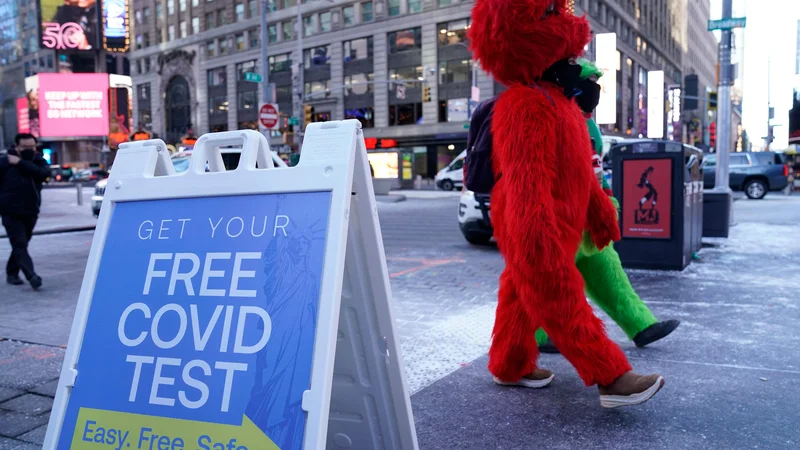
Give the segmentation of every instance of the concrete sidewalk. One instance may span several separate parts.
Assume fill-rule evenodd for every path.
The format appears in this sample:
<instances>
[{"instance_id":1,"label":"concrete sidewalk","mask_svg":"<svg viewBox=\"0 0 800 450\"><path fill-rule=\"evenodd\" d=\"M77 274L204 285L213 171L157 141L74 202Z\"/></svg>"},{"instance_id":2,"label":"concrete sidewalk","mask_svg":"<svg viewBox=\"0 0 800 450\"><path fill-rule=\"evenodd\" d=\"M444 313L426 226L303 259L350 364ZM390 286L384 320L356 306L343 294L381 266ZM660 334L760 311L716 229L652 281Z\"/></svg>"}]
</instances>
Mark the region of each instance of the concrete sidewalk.
<instances>
[{"instance_id":1,"label":"concrete sidewalk","mask_svg":"<svg viewBox=\"0 0 800 450\"><path fill-rule=\"evenodd\" d=\"M737 201L736 225L729 239L706 246L700 253L700 259L683 272L630 271L631 281L659 319L676 318L683 322L673 335L644 349L637 349L603 313L609 334L622 347L635 369L642 373L661 373L667 381L663 390L647 404L616 410L602 410L596 388L585 388L571 365L561 355L541 355L540 366L556 371L556 379L549 388L537 390L495 386L488 371L486 354L415 394L412 400L421 449L520 449L543 448L568 449L741 449L746 448L795 449L800 446L800 430L797 426L800 376L800 299L797 288L800 250L800 197L771 197L761 201ZM477 319L487 322L485 311L461 317L462 341L450 339L447 345L454 353L483 341L488 348L491 328L474 326ZM460 328L456 320L447 329Z\"/></svg>"},{"instance_id":2,"label":"concrete sidewalk","mask_svg":"<svg viewBox=\"0 0 800 450\"><path fill-rule=\"evenodd\" d=\"M92 230L96 225L96 219L93 215L91 208L91 197L94 189L87 187L82 189L83 204L78 206L77 190L64 188L60 189L42 189L42 204L38 222L34 230L34 235L49 234L61 232ZM0 238L6 238L7 236L4 229L0 226Z\"/></svg>"}]
</instances>

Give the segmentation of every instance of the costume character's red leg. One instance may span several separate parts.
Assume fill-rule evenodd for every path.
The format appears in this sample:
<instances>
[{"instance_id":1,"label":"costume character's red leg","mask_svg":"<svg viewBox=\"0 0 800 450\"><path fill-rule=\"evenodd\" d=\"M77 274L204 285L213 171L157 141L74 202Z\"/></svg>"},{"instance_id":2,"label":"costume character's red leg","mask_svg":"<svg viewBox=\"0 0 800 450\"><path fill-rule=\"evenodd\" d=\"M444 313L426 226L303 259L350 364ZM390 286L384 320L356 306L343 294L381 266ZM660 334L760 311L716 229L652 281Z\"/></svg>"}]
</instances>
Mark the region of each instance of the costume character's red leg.
<instances>
[{"instance_id":1,"label":"costume character's red leg","mask_svg":"<svg viewBox=\"0 0 800 450\"><path fill-rule=\"evenodd\" d=\"M510 269L506 268L500 278L499 296L492 342L489 353L489 370L494 376L503 381L510 382L516 381L533 372L538 355L538 348L533 337L533 333L538 327L523 305L524 300L519 297Z\"/></svg>"},{"instance_id":2,"label":"costume character's red leg","mask_svg":"<svg viewBox=\"0 0 800 450\"><path fill-rule=\"evenodd\" d=\"M521 296L531 298L531 307L536 309L538 321L564 356L575 368L587 387L595 384L608 385L632 368L619 346L610 340L606 335L603 323L594 313L584 294L582 277L574 264L561 267L554 267L554 271L541 274L518 288Z\"/></svg>"}]
</instances>

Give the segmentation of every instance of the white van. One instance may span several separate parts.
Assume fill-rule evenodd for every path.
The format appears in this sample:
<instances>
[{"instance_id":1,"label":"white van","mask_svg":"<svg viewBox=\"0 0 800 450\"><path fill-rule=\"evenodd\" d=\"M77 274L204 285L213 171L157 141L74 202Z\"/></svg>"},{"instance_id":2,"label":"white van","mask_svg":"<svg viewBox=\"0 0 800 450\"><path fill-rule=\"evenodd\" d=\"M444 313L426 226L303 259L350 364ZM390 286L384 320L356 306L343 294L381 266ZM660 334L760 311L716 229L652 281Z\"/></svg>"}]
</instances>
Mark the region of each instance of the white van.
<instances>
[{"instance_id":1,"label":"white van","mask_svg":"<svg viewBox=\"0 0 800 450\"><path fill-rule=\"evenodd\" d=\"M438 172L435 178L435 182L437 187L443 190L448 191L461 188L463 184L463 166L465 161L466 151L465 149L447 166Z\"/></svg>"}]
</instances>

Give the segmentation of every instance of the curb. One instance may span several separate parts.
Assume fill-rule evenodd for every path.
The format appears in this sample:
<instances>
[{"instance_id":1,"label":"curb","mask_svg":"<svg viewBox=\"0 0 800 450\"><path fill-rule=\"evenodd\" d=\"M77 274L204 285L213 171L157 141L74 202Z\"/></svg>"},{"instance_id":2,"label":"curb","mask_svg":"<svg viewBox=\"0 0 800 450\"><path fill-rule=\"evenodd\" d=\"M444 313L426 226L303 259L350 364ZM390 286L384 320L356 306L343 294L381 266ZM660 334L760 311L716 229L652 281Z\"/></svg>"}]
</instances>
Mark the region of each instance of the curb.
<instances>
[{"instance_id":1,"label":"curb","mask_svg":"<svg viewBox=\"0 0 800 450\"><path fill-rule=\"evenodd\" d=\"M95 230L96 225L88 225L84 226L65 227L40 230L35 230L32 234L35 236L67 233L87 231ZM3 233L0 236L3 239L7 238L7 234Z\"/></svg>"},{"instance_id":2,"label":"curb","mask_svg":"<svg viewBox=\"0 0 800 450\"><path fill-rule=\"evenodd\" d=\"M407 200L407 197L405 195L392 194L388 195L375 195L376 202L381 203L397 203L402 202Z\"/></svg>"}]
</instances>

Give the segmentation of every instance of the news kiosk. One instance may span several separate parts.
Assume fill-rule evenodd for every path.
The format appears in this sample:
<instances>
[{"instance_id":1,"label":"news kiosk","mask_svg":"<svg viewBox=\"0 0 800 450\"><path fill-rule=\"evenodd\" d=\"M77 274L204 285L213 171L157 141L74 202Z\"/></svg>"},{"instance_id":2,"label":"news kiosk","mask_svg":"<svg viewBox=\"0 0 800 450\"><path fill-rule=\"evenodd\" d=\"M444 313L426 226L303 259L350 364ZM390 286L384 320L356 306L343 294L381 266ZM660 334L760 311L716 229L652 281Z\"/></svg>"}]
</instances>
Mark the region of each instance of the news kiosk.
<instances>
[{"instance_id":1,"label":"news kiosk","mask_svg":"<svg viewBox=\"0 0 800 450\"><path fill-rule=\"evenodd\" d=\"M196 144L188 171L176 175L163 141L153 140L122 144L108 184L89 257L45 441L44 449L143 449L264 450L375 449L406 450L418 448L405 375L395 327L389 279L364 141L358 120L309 124L299 164L291 168L274 168L266 139L255 131L236 131L202 135ZM219 148L239 146L243 149L237 169L225 171Z\"/></svg>"}]
</instances>

